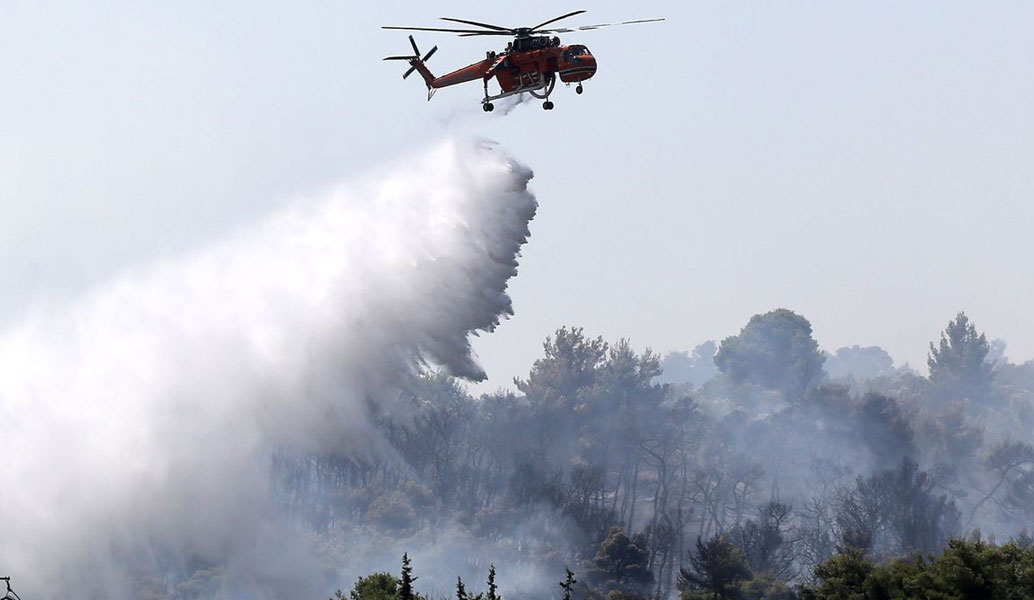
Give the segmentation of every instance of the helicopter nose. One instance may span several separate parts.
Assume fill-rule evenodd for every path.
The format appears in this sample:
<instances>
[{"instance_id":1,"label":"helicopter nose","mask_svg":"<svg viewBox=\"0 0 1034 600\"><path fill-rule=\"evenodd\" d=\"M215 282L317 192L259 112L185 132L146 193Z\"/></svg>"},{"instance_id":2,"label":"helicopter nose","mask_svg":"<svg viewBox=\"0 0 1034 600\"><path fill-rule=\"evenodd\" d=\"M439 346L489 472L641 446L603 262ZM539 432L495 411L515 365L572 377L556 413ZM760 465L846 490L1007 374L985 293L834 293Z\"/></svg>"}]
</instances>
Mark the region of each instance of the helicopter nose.
<instances>
[{"instance_id":1,"label":"helicopter nose","mask_svg":"<svg viewBox=\"0 0 1034 600\"><path fill-rule=\"evenodd\" d=\"M562 81L566 83L577 82L586 80L592 77L595 73L597 69L596 59L590 55L584 55L571 62L563 65L559 73Z\"/></svg>"},{"instance_id":2,"label":"helicopter nose","mask_svg":"<svg viewBox=\"0 0 1034 600\"><path fill-rule=\"evenodd\" d=\"M597 67L596 58L590 55L583 58L584 67L589 69L585 78L587 79L591 77L595 74Z\"/></svg>"}]
</instances>

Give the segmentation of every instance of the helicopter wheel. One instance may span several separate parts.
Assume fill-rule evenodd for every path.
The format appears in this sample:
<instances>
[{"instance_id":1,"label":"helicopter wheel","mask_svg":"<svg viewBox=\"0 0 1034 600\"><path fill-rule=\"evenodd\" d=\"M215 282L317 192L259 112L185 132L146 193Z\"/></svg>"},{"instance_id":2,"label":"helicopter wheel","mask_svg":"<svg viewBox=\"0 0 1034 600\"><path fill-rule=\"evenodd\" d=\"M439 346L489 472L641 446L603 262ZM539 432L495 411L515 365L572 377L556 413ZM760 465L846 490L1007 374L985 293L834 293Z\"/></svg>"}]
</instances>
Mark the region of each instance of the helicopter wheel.
<instances>
[{"instance_id":1,"label":"helicopter wheel","mask_svg":"<svg viewBox=\"0 0 1034 600\"><path fill-rule=\"evenodd\" d=\"M551 110L554 108L554 104L550 101L547 100L547 101L543 103L543 109L546 110Z\"/></svg>"},{"instance_id":2,"label":"helicopter wheel","mask_svg":"<svg viewBox=\"0 0 1034 600\"><path fill-rule=\"evenodd\" d=\"M576 92L576 94L582 94L584 90L582 84L578 84L575 90Z\"/></svg>"},{"instance_id":3,"label":"helicopter wheel","mask_svg":"<svg viewBox=\"0 0 1034 600\"><path fill-rule=\"evenodd\" d=\"M483 110L486 112L490 112L494 110L494 106L492 103L488 102L483 104Z\"/></svg>"}]
</instances>

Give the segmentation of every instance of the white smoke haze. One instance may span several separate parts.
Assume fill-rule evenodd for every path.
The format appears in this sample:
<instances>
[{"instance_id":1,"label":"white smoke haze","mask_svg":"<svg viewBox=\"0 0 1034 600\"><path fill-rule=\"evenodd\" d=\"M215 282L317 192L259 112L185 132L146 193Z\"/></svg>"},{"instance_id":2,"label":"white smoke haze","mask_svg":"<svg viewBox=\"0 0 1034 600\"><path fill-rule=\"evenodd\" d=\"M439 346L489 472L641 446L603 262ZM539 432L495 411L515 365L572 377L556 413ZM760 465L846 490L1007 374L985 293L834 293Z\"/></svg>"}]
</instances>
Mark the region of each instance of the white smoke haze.
<instances>
[{"instance_id":1,"label":"white smoke haze","mask_svg":"<svg viewBox=\"0 0 1034 600\"><path fill-rule=\"evenodd\" d=\"M439 118L439 125L450 130L461 129L472 122L482 122L486 119L495 118L501 118L509 115L518 107L525 104L534 99L530 94L522 93L492 101L494 108L492 112L485 113L480 103L471 101L449 107Z\"/></svg>"},{"instance_id":2,"label":"white smoke haze","mask_svg":"<svg viewBox=\"0 0 1034 600\"><path fill-rule=\"evenodd\" d=\"M503 116L509 115L514 109L535 99L531 94L525 93L519 94L502 98L494 102L494 108L493 113Z\"/></svg>"},{"instance_id":3,"label":"white smoke haze","mask_svg":"<svg viewBox=\"0 0 1034 600\"><path fill-rule=\"evenodd\" d=\"M142 577L152 577L156 589L172 585L176 574L206 565L226 567L222 593L228 597L318 597L327 594L326 581L310 540L284 525L271 501L269 453L284 447L306 452L377 453L382 445L366 414L368 401L387 402L408 380L430 364L471 380L485 377L471 353L468 335L492 329L513 310L506 289L537 204L526 187L533 173L486 143L451 140L358 182L294 202L289 209L214 245L101 285L75 302L38 308L0 339L0 408L5 454L0 500L3 530L0 560L25 598L129 598Z\"/></svg>"}]
</instances>

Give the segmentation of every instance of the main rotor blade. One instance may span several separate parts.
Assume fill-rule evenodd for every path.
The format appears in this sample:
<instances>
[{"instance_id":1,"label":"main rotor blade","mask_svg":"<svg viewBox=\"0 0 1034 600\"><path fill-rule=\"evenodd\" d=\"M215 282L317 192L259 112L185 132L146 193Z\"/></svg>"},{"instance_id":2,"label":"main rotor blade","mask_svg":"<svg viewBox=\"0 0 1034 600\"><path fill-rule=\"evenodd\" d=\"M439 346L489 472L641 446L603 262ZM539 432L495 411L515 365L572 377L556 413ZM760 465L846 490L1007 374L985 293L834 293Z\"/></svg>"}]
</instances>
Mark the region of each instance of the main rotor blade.
<instances>
[{"instance_id":1,"label":"main rotor blade","mask_svg":"<svg viewBox=\"0 0 1034 600\"><path fill-rule=\"evenodd\" d=\"M382 59L383 60L411 60L420 57L414 56L389 56Z\"/></svg>"},{"instance_id":2,"label":"main rotor blade","mask_svg":"<svg viewBox=\"0 0 1034 600\"><path fill-rule=\"evenodd\" d=\"M389 30L421 31L457 33L488 33L477 30L452 29L440 28L416 27L386 26L382 26L382 29ZM509 33L497 32L501 35L510 35Z\"/></svg>"},{"instance_id":3,"label":"main rotor blade","mask_svg":"<svg viewBox=\"0 0 1034 600\"><path fill-rule=\"evenodd\" d=\"M566 18L587 12L584 10L578 10L549 20L542 23L536 26L531 28L531 31L535 31L544 26Z\"/></svg>"},{"instance_id":4,"label":"main rotor blade","mask_svg":"<svg viewBox=\"0 0 1034 600\"><path fill-rule=\"evenodd\" d=\"M444 17L439 20L454 22L482 27L498 31L512 32L512 28L508 28L500 26L483 23L467 20L452 18L444 18Z\"/></svg>"},{"instance_id":5,"label":"main rotor blade","mask_svg":"<svg viewBox=\"0 0 1034 600\"><path fill-rule=\"evenodd\" d=\"M581 31L588 31L610 26L657 22L666 20L663 18L655 18L653 19L643 19L627 21L615 23L608 23L589 25L570 28L560 28L540 30L535 33L569 33Z\"/></svg>"},{"instance_id":6,"label":"main rotor blade","mask_svg":"<svg viewBox=\"0 0 1034 600\"><path fill-rule=\"evenodd\" d=\"M469 33L459 34L459 37L488 36L513 36L514 34L507 32L485 31L483 32L473 32Z\"/></svg>"}]
</instances>

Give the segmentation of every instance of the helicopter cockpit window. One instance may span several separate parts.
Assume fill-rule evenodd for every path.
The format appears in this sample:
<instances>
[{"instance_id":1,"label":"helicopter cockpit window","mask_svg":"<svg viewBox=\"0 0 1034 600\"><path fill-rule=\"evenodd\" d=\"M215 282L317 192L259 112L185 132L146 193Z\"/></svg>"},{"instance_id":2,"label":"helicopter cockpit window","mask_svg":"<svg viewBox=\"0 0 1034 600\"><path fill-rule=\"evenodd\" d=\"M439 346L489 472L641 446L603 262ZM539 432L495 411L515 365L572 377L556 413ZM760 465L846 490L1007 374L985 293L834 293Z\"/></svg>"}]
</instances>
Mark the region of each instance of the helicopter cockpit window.
<instances>
[{"instance_id":1,"label":"helicopter cockpit window","mask_svg":"<svg viewBox=\"0 0 1034 600\"><path fill-rule=\"evenodd\" d=\"M581 56L590 54L588 50L585 46L576 45L569 48L570 52L572 56Z\"/></svg>"}]
</instances>

